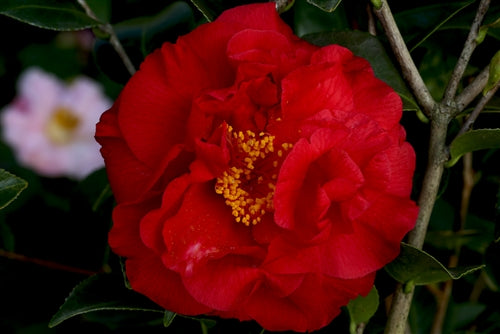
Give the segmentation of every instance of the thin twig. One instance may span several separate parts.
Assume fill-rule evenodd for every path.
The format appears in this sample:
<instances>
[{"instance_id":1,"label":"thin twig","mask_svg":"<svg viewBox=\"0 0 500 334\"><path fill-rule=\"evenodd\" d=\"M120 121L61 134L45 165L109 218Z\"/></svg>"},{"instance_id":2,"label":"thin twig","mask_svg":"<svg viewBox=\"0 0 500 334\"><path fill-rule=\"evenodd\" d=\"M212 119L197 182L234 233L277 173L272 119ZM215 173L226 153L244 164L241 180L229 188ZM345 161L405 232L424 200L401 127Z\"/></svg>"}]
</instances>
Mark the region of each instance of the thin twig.
<instances>
[{"instance_id":1,"label":"thin twig","mask_svg":"<svg viewBox=\"0 0 500 334\"><path fill-rule=\"evenodd\" d=\"M8 259L13 260L35 264L44 267L52 269L57 270L85 275L90 276L96 274L96 272L91 271L84 269L74 267L65 265L55 262L36 258L28 257L24 255L7 251L0 249L0 256Z\"/></svg>"},{"instance_id":2,"label":"thin twig","mask_svg":"<svg viewBox=\"0 0 500 334\"><path fill-rule=\"evenodd\" d=\"M366 9L368 20L368 28L367 26L368 31L372 36L376 36L377 35L376 28L375 19L373 13L372 7L369 5L367 5Z\"/></svg>"},{"instance_id":3,"label":"thin twig","mask_svg":"<svg viewBox=\"0 0 500 334\"><path fill-rule=\"evenodd\" d=\"M123 47L116 34L112 26L108 23L98 25L99 29L110 36L109 40L111 44L122 60L128 72L132 75L137 71L134 66ZM82 6L86 13L89 17L95 20L100 21L92 10L87 4L86 0L77 0L80 5Z\"/></svg>"},{"instance_id":4,"label":"thin twig","mask_svg":"<svg viewBox=\"0 0 500 334\"><path fill-rule=\"evenodd\" d=\"M460 130L457 135L457 137L461 135L470 130L470 129L477 118L486 105L495 94L498 89L499 89L500 85L500 80L497 84L484 95L481 98L478 102L478 103L472 112L466 120L464 124Z\"/></svg>"},{"instance_id":5,"label":"thin twig","mask_svg":"<svg viewBox=\"0 0 500 334\"><path fill-rule=\"evenodd\" d=\"M384 29L389 42L398 62L401 67L403 76L408 83L414 94L418 102L428 116L436 106L436 104L418 71L410 54L392 14L387 1L382 0L380 8L374 10Z\"/></svg>"},{"instance_id":6,"label":"thin twig","mask_svg":"<svg viewBox=\"0 0 500 334\"><path fill-rule=\"evenodd\" d=\"M489 76L489 66L488 64L475 78L456 98L456 103L457 113L461 112L482 92L487 83Z\"/></svg>"},{"instance_id":7,"label":"thin twig","mask_svg":"<svg viewBox=\"0 0 500 334\"><path fill-rule=\"evenodd\" d=\"M450 106L454 99L461 79L469 62L471 56L477 45L477 38L480 26L489 7L491 0L481 0L479 7L466 40L460 56L453 71L449 82L444 94L443 103L446 105Z\"/></svg>"}]
</instances>

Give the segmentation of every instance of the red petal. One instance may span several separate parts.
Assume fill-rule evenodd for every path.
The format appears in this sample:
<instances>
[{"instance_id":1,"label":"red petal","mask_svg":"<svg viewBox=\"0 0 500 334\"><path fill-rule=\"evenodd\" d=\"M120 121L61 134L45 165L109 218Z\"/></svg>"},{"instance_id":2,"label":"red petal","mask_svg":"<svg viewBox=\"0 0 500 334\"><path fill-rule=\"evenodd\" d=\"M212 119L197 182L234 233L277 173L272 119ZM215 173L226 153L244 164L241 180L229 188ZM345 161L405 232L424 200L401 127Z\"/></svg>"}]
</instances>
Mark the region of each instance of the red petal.
<instances>
[{"instance_id":1,"label":"red petal","mask_svg":"<svg viewBox=\"0 0 500 334\"><path fill-rule=\"evenodd\" d=\"M209 25L203 25L189 34L179 38L176 44L165 43L161 49L148 56L142 64L140 69L130 80L121 95L122 102L120 108L119 122L124 136L132 151L138 158L149 166L156 166L166 154L172 145L184 142L186 127L193 99L203 90L209 88L219 88L229 85L234 79L234 74L229 65L225 55L227 42L236 29L223 24L214 23Z\"/></svg>"},{"instance_id":2,"label":"red petal","mask_svg":"<svg viewBox=\"0 0 500 334\"><path fill-rule=\"evenodd\" d=\"M216 22L224 22L240 28L239 30L247 29L270 30L279 32L290 38L298 39L293 33L291 29L280 17L276 10L275 3L258 3L256 4L252 4L235 7L224 12L216 19Z\"/></svg>"},{"instance_id":3,"label":"red petal","mask_svg":"<svg viewBox=\"0 0 500 334\"><path fill-rule=\"evenodd\" d=\"M304 120L323 110L328 110L334 115L337 111L344 112L353 110L352 91L348 81L343 75L341 64L321 64L301 67L291 73L282 80L282 97L283 119Z\"/></svg>"},{"instance_id":4,"label":"red petal","mask_svg":"<svg viewBox=\"0 0 500 334\"><path fill-rule=\"evenodd\" d=\"M373 70L367 60L355 56L348 50L335 44L321 49L313 55L311 62L320 64L327 63L331 65L341 62L343 65L343 71L352 89L354 105L354 110L365 114L379 123L379 126L387 130L398 124L402 114L402 101L396 92L388 85L374 76Z\"/></svg>"},{"instance_id":5,"label":"red petal","mask_svg":"<svg viewBox=\"0 0 500 334\"><path fill-rule=\"evenodd\" d=\"M264 275L262 271L255 267L255 262L246 257L240 256L227 256L222 259L212 261L208 261L205 265L196 267L196 274L183 277L183 281L186 288L193 297L200 302L210 307L220 311L231 311L240 309L246 303L248 296L263 279Z\"/></svg>"},{"instance_id":6,"label":"red petal","mask_svg":"<svg viewBox=\"0 0 500 334\"><path fill-rule=\"evenodd\" d=\"M391 261L400 253L400 242L408 231L412 229L415 223L418 211L415 203L407 199L379 195L378 199L370 199L371 205L353 224L353 234L332 234L329 244L325 243L322 251L324 262L323 271L332 276L349 279L363 276L379 269Z\"/></svg>"},{"instance_id":7,"label":"red petal","mask_svg":"<svg viewBox=\"0 0 500 334\"><path fill-rule=\"evenodd\" d=\"M96 140L102 145L101 152L105 160L108 177L116 199L120 203L137 199L138 195L142 195L147 187L151 182L152 171L134 156L134 155L121 137L121 133L117 125L117 112L120 105L119 99L114 106L103 114L96 128ZM136 176L130 179L130 175Z\"/></svg>"},{"instance_id":8,"label":"red petal","mask_svg":"<svg viewBox=\"0 0 500 334\"><path fill-rule=\"evenodd\" d=\"M139 222L146 213L156 207L158 203L154 201L146 201L138 204L118 204L113 211L113 225L109 233L109 243L114 252L121 256L130 257L136 256L136 250L146 249L140 238L139 227Z\"/></svg>"},{"instance_id":9,"label":"red petal","mask_svg":"<svg viewBox=\"0 0 500 334\"><path fill-rule=\"evenodd\" d=\"M410 195L412 188L412 178L415 167L415 153L411 145L406 142L400 145L394 146L384 151L377 155L371 160L363 171L367 181L367 187L374 189L383 190L388 193L396 196L407 197Z\"/></svg>"},{"instance_id":10,"label":"red petal","mask_svg":"<svg viewBox=\"0 0 500 334\"><path fill-rule=\"evenodd\" d=\"M330 278L315 274L310 274L305 276L299 288L286 298L277 297L272 289L263 286L251 296L246 308L250 316L254 319L263 327L271 331L283 331L292 329L297 332L311 332L327 325L340 313L340 308L359 295L365 295L372 289L374 278L374 273L355 280L343 280Z\"/></svg>"},{"instance_id":11,"label":"red petal","mask_svg":"<svg viewBox=\"0 0 500 334\"><path fill-rule=\"evenodd\" d=\"M186 291L178 274L165 268L158 257L149 253L145 253L137 252L137 257L131 258L126 261L126 273L132 288L134 290L145 295L158 304L167 310L187 315L196 315L209 313L212 309L195 301L190 294Z\"/></svg>"},{"instance_id":12,"label":"red petal","mask_svg":"<svg viewBox=\"0 0 500 334\"><path fill-rule=\"evenodd\" d=\"M146 246L155 251L158 256L165 252L166 248L162 235L163 227L165 220L173 216L178 210L186 190L191 183L191 178L189 174L186 174L178 178L177 178L170 182L163 194L161 207L158 207L150 211L144 216L140 222L140 235L142 240Z\"/></svg>"},{"instance_id":13,"label":"red petal","mask_svg":"<svg viewBox=\"0 0 500 334\"><path fill-rule=\"evenodd\" d=\"M229 207L225 204L222 196L216 194L211 183L192 184L187 190L175 215L164 221L163 236L168 251L164 256L164 261L169 267L174 268L184 275L190 275L196 272L198 266L211 259L220 258L228 254L247 254L260 257L261 249L255 245L251 234L251 230L242 224L235 223Z\"/></svg>"},{"instance_id":14,"label":"red petal","mask_svg":"<svg viewBox=\"0 0 500 334\"><path fill-rule=\"evenodd\" d=\"M297 212L306 212L312 208L301 204L298 206L300 195L304 201L308 197L310 198L306 201L311 204L315 203L316 210L311 211L307 216L316 215L316 222L328 208L329 200L324 192L319 192L320 183L305 179L309 176L315 179L322 176L313 172L309 173L313 163L334 146L343 142L346 133L340 130L333 132L327 129L320 129L311 136L310 143L304 139L299 140L294 146L286 158L281 168L276 185L275 196L274 194L275 220L278 226L290 229L297 225L298 218L295 216ZM307 219L301 224L311 224L311 220Z\"/></svg>"}]
</instances>

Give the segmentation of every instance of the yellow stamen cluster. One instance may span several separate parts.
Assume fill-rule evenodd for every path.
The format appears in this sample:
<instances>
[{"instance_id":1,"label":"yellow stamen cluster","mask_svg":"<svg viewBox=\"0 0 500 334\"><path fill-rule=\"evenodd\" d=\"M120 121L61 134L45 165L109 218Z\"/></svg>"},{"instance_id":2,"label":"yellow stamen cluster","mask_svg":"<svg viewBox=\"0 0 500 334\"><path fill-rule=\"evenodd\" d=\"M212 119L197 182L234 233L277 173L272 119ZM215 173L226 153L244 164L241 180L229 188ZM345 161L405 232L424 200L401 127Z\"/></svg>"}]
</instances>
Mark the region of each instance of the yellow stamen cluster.
<instances>
[{"instance_id":1,"label":"yellow stamen cluster","mask_svg":"<svg viewBox=\"0 0 500 334\"><path fill-rule=\"evenodd\" d=\"M53 143L61 145L66 144L70 142L76 130L80 123L80 119L76 116L72 110L62 107L61 107L54 110L46 126L46 133L48 137Z\"/></svg>"},{"instance_id":2,"label":"yellow stamen cluster","mask_svg":"<svg viewBox=\"0 0 500 334\"><path fill-rule=\"evenodd\" d=\"M231 137L233 146L239 163L223 173L216 181L215 192L222 195L226 199L225 202L231 209L236 222L241 222L247 226L254 225L262 220L262 216L273 209L273 198L275 187L274 182L278 176L274 173L270 176L266 175L255 166L256 163L267 158L273 153L275 153L274 143L274 136L262 132L257 135L253 132L248 130L245 132L239 131L234 133L229 126L228 131ZM279 163L277 159L272 162L273 169L277 168ZM282 144L283 149L287 150L291 148L291 144ZM276 153L280 158L284 153L280 148Z\"/></svg>"}]
</instances>

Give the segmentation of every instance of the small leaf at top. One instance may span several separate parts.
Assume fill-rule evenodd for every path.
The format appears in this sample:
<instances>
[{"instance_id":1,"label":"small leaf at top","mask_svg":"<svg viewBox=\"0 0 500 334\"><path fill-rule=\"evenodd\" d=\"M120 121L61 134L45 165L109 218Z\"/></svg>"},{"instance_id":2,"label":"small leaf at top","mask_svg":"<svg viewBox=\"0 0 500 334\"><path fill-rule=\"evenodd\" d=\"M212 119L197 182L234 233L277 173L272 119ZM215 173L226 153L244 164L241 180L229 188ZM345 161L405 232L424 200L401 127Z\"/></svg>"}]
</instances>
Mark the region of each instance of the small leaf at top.
<instances>
[{"instance_id":1,"label":"small leaf at top","mask_svg":"<svg viewBox=\"0 0 500 334\"><path fill-rule=\"evenodd\" d=\"M26 181L0 168L0 209L2 209L8 205L18 197L19 195L28 185Z\"/></svg>"},{"instance_id":2,"label":"small leaf at top","mask_svg":"<svg viewBox=\"0 0 500 334\"><path fill-rule=\"evenodd\" d=\"M500 148L500 129L480 129L476 130L472 130L461 135L454 139L450 145L450 159L447 164L447 168L453 166L460 158L460 157L466 153L478 150L485 149Z\"/></svg>"},{"instance_id":3,"label":"small leaf at top","mask_svg":"<svg viewBox=\"0 0 500 334\"><path fill-rule=\"evenodd\" d=\"M484 267L483 265L479 266L474 266L462 268L456 268L448 269L432 256L424 251L420 250L405 243L401 243L401 253L394 261L386 265L385 269L394 279L403 284L411 282L415 285L423 285L446 281L452 279L456 280L467 274L471 273Z\"/></svg>"},{"instance_id":4,"label":"small leaf at top","mask_svg":"<svg viewBox=\"0 0 500 334\"><path fill-rule=\"evenodd\" d=\"M0 3L0 13L22 22L42 28L60 31L71 31L84 29L97 26L100 23L86 15L74 2L70 1L44 0L2 0Z\"/></svg>"},{"instance_id":5,"label":"small leaf at top","mask_svg":"<svg viewBox=\"0 0 500 334\"><path fill-rule=\"evenodd\" d=\"M122 280L118 275L106 274L97 274L87 279L75 287L58 311L52 318L49 323L49 327L53 327L70 318L78 315L91 312L107 310L130 311L144 311L164 313L165 311L145 297L125 287Z\"/></svg>"},{"instance_id":6,"label":"small leaf at top","mask_svg":"<svg viewBox=\"0 0 500 334\"><path fill-rule=\"evenodd\" d=\"M341 0L307 0L307 2L311 4L316 6L324 11L329 12L333 12L338 6L341 2Z\"/></svg>"},{"instance_id":7,"label":"small leaf at top","mask_svg":"<svg viewBox=\"0 0 500 334\"><path fill-rule=\"evenodd\" d=\"M359 296L355 299L351 300L347 306L350 318L350 330L351 334L357 333L357 329L359 325L367 323L375 313L377 311L379 304L379 295L377 290L374 286L369 294L365 297Z\"/></svg>"}]
</instances>

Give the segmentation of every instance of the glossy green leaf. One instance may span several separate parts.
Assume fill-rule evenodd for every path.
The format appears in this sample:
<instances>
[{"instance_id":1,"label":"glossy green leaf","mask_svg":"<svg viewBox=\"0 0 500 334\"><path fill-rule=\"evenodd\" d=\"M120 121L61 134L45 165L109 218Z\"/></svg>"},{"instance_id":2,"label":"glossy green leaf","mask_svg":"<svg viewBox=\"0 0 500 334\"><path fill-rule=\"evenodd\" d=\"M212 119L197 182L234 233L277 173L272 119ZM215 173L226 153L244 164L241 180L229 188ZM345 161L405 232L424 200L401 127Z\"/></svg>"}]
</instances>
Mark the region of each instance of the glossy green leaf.
<instances>
[{"instance_id":1,"label":"glossy green leaf","mask_svg":"<svg viewBox=\"0 0 500 334\"><path fill-rule=\"evenodd\" d=\"M351 300L347 306L350 318L350 330L351 334L356 334L357 330L360 325L365 324L370 320L377 310L379 306L379 295L377 290L374 286L369 294L365 297L359 296L355 299Z\"/></svg>"},{"instance_id":2,"label":"glossy green leaf","mask_svg":"<svg viewBox=\"0 0 500 334\"><path fill-rule=\"evenodd\" d=\"M4 208L17 198L19 195L28 185L26 181L0 168L0 209Z\"/></svg>"},{"instance_id":3,"label":"glossy green leaf","mask_svg":"<svg viewBox=\"0 0 500 334\"><path fill-rule=\"evenodd\" d=\"M410 9L393 14L401 32L404 37L407 44L412 50L430 37L438 31L442 29L446 26L448 30L454 27L450 24L457 24L458 13L463 12L463 9L470 5L474 1L452 1L444 3L437 3L430 5L414 7ZM464 24L470 29L470 20L464 21Z\"/></svg>"},{"instance_id":4,"label":"glossy green leaf","mask_svg":"<svg viewBox=\"0 0 500 334\"><path fill-rule=\"evenodd\" d=\"M47 29L61 31L67 31L80 30L96 26L100 23L87 16L83 10L73 1L41 0L2 0L0 3L0 13L25 23Z\"/></svg>"},{"instance_id":5,"label":"glossy green leaf","mask_svg":"<svg viewBox=\"0 0 500 334\"><path fill-rule=\"evenodd\" d=\"M402 98L405 110L412 110L416 111L420 110L416 102L407 87L399 72L391 61L385 49L379 40L373 36L367 33L359 31L343 31L339 32L318 33L306 35L303 38L316 45L323 46L331 44L338 44L348 48L356 55L364 58L368 60L373 68L375 75L393 88Z\"/></svg>"},{"instance_id":6,"label":"glossy green leaf","mask_svg":"<svg viewBox=\"0 0 500 334\"><path fill-rule=\"evenodd\" d=\"M447 268L431 255L423 251L404 243L401 243L401 253L396 259L385 267L386 271L395 279L401 283L405 284L410 283L416 285L423 285L446 281L452 279L456 280L467 274L483 268L485 266L476 266L461 268Z\"/></svg>"},{"instance_id":7,"label":"glossy green leaf","mask_svg":"<svg viewBox=\"0 0 500 334\"><path fill-rule=\"evenodd\" d=\"M456 15L465 9L475 1L468 1L470 2L462 3L457 3L458 8L454 9L451 13L440 22L437 23L435 27L432 28L430 32L429 32L413 46L410 50L411 53L414 50L419 46L433 34L437 31ZM442 11L442 5L440 5L441 9Z\"/></svg>"},{"instance_id":8,"label":"glossy green leaf","mask_svg":"<svg viewBox=\"0 0 500 334\"><path fill-rule=\"evenodd\" d=\"M333 12L341 2L341 0L307 0L309 3L327 12Z\"/></svg>"},{"instance_id":9,"label":"glossy green leaf","mask_svg":"<svg viewBox=\"0 0 500 334\"><path fill-rule=\"evenodd\" d=\"M91 312L108 310L121 311L142 311L164 313L165 311L145 297L125 287L120 276L108 274L97 274L87 279L75 287L64 303L52 318L49 323L49 327L53 327L72 317Z\"/></svg>"},{"instance_id":10,"label":"glossy green leaf","mask_svg":"<svg viewBox=\"0 0 500 334\"><path fill-rule=\"evenodd\" d=\"M451 167L460 159L460 157L466 153L478 150L485 149L500 148L500 129L479 129L477 130L472 130L454 139L450 145L450 159L446 166Z\"/></svg>"}]
</instances>

